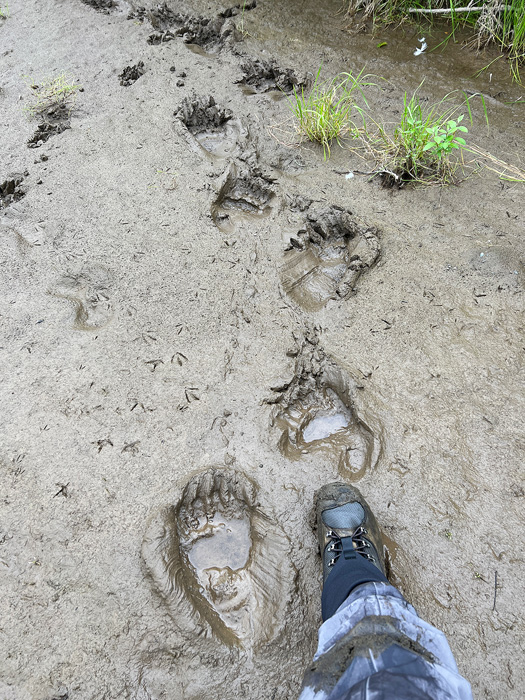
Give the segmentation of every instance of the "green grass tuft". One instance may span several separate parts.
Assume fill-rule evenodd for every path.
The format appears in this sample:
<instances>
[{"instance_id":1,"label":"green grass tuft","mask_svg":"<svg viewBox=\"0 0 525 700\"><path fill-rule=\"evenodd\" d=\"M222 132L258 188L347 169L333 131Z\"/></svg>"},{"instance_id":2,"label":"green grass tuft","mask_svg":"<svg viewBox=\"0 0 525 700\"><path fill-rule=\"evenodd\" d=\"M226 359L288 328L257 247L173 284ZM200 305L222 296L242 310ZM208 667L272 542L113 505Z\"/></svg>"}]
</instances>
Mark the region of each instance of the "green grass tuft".
<instances>
[{"instance_id":1,"label":"green grass tuft","mask_svg":"<svg viewBox=\"0 0 525 700\"><path fill-rule=\"evenodd\" d=\"M469 129L462 123L465 116L462 112L462 106L471 117L469 99L461 106L453 105L450 95L437 103L424 108L421 104L417 90L410 98L405 92L402 115L399 123L389 130L386 125L368 118L365 141L369 152L373 155L378 165L377 174L382 176L386 185L401 187L408 183L421 184L450 184L457 181L456 173L462 161L462 153L468 148L465 138Z\"/></svg>"},{"instance_id":2,"label":"green grass tuft","mask_svg":"<svg viewBox=\"0 0 525 700\"><path fill-rule=\"evenodd\" d=\"M29 86L34 91L30 105L26 109L30 116L36 118L41 118L47 116L54 110L58 109L70 112L74 103L77 91L82 87L64 73L54 78L45 79L41 84Z\"/></svg>"},{"instance_id":3,"label":"green grass tuft","mask_svg":"<svg viewBox=\"0 0 525 700\"><path fill-rule=\"evenodd\" d=\"M297 120L296 128L299 133L312 141L322 145L325 159L330 156L331 148L334 141L340 144L340 140L343 136L355 138L359 135L359 130L355 123L355 119L362 114L362 110L355 101L360 96L366 105L363 89L373 84L367 81L372 76L364 76L362 70L356 77L349 73L342 73L330 80L320 81L321 68L319 68L313 86L307 94L303 88L299 91L294 87L294 95L288 98L290 107Z\"/></svg>"}]
</instances>

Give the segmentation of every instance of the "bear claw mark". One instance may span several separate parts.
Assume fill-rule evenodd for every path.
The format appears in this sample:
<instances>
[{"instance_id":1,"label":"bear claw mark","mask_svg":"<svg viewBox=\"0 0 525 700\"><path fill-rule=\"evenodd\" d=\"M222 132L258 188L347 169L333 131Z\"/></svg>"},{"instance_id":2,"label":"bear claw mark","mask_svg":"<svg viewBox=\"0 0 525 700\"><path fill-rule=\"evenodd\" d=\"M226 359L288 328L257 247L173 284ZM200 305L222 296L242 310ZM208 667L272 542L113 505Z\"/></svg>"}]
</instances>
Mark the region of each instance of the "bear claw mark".
<instances>
[{"instance_id":1,"label":"bear claw mark","mask_svg":"<svg viewBox=\"0 0 525 700\"><path fill-rule=\"evenodd\" d=\"M240 120L234 118L231 110L222 107L217 104L212 96L203 96L199 97L193 96L192 100L186 97L173 115L185 126L188 131L204 150L218 157L224 158L232 154L246 137L247 133Z\"/></svg>"},{"instance_id":2,"label":"bear claw mark","mask_svg":"<svg viewBox=\"0 0 525 700\"><path fill-rule=\"evenodd\" d=\"M262 511L259 504L257 485L242 473L224 468L211 468L196 475L187 483L177 504L163 508L150 522L143 541L142 553L150 576L178 626L196 635L196 625L202 627L205 634L211 633L228 646L257 647L273 639L285 623L286 613L296 572L287 560L291 543L275 520Z\"/></svg>"},{"instance_id":3,"label":"bear claw mark","mask_svg":"<svg viewBox=\"0 0 525 700\"><path fill-rule=\"evenodd\" d=\"M268 61L257 58L246 57L243 61L241 66L243 73L243 77L236 82L252 88L254 92L266 92L274 90L279 90L287 94L291 93L296 89L300 90L308 87L310 81L306 75L299 75L293 70L289 68L285 69L281 68L273 58Z\"/></svg>"},{"instance_id":4,"label":"bear claw mark","mask_svg":"<svg viewBox=\"0 0 525 700\"><path fill-rule=\"evenodd\" d=\"M321 451L333 455L337 461L341 477L350 481L355 481L361 478L367 470L375 465L380 451L380 443L370 428L356 413L353 398L356 388L354 380L325 354L314 331L307 334L297 351L294 374L291 380L272 388L276 395L265 401L275 406L270 423L282 430L278 445L281 451L288 459L297 460L304 455Z\"/></svg>"},{"instance_id":5,"label":"bear claw mark","mask_svg":"<svg viewBox=\"0 0 525 700\"><path fill-rule=\"evenodd\" d=\"M296 236L291 238L285 256L285 260L281 268L281 278L284 290L300 305L310 311L319 311L331 299L347 299L355 290L356 283L363 271L371 267L379 257L380 246L376 228L361 225L349 211L333 205L319 212L311 212L306 215L305 226Z\"/></svg>"}]
</instances>

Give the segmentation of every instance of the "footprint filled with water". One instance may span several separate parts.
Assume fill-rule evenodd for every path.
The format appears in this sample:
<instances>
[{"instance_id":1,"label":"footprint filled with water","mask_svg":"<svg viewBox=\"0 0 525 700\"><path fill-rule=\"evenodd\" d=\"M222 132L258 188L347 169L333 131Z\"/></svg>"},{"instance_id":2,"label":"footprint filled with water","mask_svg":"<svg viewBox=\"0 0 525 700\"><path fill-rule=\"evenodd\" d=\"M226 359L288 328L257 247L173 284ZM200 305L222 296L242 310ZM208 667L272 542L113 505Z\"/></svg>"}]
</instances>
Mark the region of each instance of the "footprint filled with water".
<instances>
[{"instance_id":1,"label":"footprint filled with water","mask_svg":"<svg viewBox=\"0 0 525 700\"><path fill-rule=\"evenodd\" d=\"M357 281L362 273L376 262L380 253L380 245L375 228L360 225L350 212L338 207L332 206L317 213L312 212L307 214L304 227L296 236L292 237L280 271L283 288L295 302L308 311L319 311L331 300L346 299L354 293Z\"/></svg>"},{"instance_id":2,"label":"footprint filled with water","mask_svg":"<svg viewBox=\"0 0 525 700\"><path fill-rule=\"evenodd\" d=\"M341 476L350 481L358 480L377 460L381 445L372 430L357 414L352 397L355 390L354 382L336 363L326 356L315 337L311 337L306 340L297 357L294 375L290 382L276 389L278 396L270 401L276 404L271 423L281 431L278 444L281 451L288 459L297 460L306 455L321 452L332 456L336 462Z\"/></svg>"},{"instance_id":3,"label":"footprint filled with water","mask_svg":"<svg viewBox=\"0 0 525 700\"><path fill-rule=\"evenodd\" d=\"M286 560L291 544L280 527L258 507L257 485L241 473L226 469L212 468L193 477L185 487L177 504L162 509L152 520L144 538L142 552L150 574L177 625L200 627L226 644L251 648L270 641L284 624L287 605L295 572Z\"/></svg>"}]
</instances>

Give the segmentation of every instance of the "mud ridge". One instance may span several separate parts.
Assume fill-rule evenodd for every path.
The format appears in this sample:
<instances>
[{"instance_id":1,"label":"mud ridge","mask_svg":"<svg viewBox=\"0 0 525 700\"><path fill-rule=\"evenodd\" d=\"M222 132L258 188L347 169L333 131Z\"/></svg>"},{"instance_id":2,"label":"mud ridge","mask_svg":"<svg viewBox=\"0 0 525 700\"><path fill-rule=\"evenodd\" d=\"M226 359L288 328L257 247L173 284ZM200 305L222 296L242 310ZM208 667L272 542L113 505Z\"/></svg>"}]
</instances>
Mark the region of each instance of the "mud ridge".
<instances>
[{"instance_id":1,"label":"mud ridge","mask_svg":"<svg viewBox=\"0 0 525 700\"><path fill-rule=\"evenodd\" d=\"M354 380L326 355L319 342L317 331L307 332L299 347L288 354L296 356L294 374L290 381L272 388L276 395L267 399L267 403L275 405L271 418L271 425L281 430L278 445L283 455L292 460L297 460L305 455L321 452L332 456L337 463L339 472L343 480L354 481L360 479L366 471L375 465L380 451L380 442L370 427L357 415L354 399L357 386Z\"/></svg>"},{"instance_id":2,"label":"mud ridge","mask_svg":"<svg viewBox=\"0 0 525 700\"><path fill-rule=\"evenodd\" d=\"M194 95L192 98L185 98L174 115L204 150L218 157L224 158L232 154L246 140L247 132L239 119L234 118L232 111L218 105L212 96L202 96L198 97Z\"/></svg>"},{"instance_id":3,"label":"mud ridge","mask_svg":"<svg viewBox=\"0 0 525 700\"><path fill-rule=\"evenodd\" d=\"M365 225L357 221L349 210L334 206L330 206L318 212L310 212L306 214L304 227L290 240L280 272L283 287L293 300L308 311L317 311L324 307L329 300L346 299L355 292L355 286L361 274L376 262L380 254L380 245L377 230L373 227ZM296 209L304 206L309 202L292 202Z\"/></svg>"},{"instance_id":4,"label":"mud ridge","mask_svg":"<svg viewBox=\"0 0 525 700\"><path fill-rule=\"evenodd\" d=\"M257 647L272 640L284 624L296 573L289 561L290 541L275 519L260 508L258 497L258 486L242 472L213 467L193 477L186 485L178 502L162 509L150 522L143 541L142 552L147 568L157 590L165 602L176 625L180 628L192 629L197 634L211 635L228 646Z\"/></svg>"},{"instance_id":5,"label":"mud ridge","mask_svg":"<svg viewBox=\"0 0 525 700\"><path fill-rule=\"evenodd\" d=\"M212 206L212 217L217 226L222 230L228 231L234 228L236 218L245 216L258 217L268 215L271 210L271 201L274 196L272 181L263 176L258 169L244 164L231 164L229 170L225 173L219 186L218 194Z\"/></svg>"},{"instance_id":6,"label":"mud ridge","mask_svg":"<svg viewBox=\"0 0 525 700\"><path fill-rule=\"evenodd\" d=\"M290 95L295 89L308 88L310 81L306 74L298 74L291 68L282 69L274 59L266 60L249 57L245 57L241 65L243 73L243 77L235 82L248 86L255 92L266 92L274 90L279 90Z\"/></svg>"},{"instance_id":7,"label":"mud ridge","mask_svg":"<svg viewBox=\"0 0 525 700\"><path fill-rule=\"evenodd\" d=\"M130 66L126 66L123 70L119 75L119 81L121 86L127 87L131 85L143 75L145 71L143 61L139 61L137 64Z\"/></svg>"},{"instance_id":8,"label":"mud ridge","mask_svg":"<svg viewBox=\"0 0 525 700\"><path fill-rule=\"evenodd\" d=\"M0 185L0 209L5 208L14 202L18 201L24 197L26 193L24 189L21 186L24 179L28 174L27 172L23 174L13 174Z\"/></svg>"},{"instance_id":9,"label":"mud ridge","mask_svg":"<svg viewBox=\"0 0 525 700\"><path fill-rule=\"evenodd\" d=\"M224 13L213 18L198 17L174 12L165 4L160 4L149 10L142 7L128 14L128 19L148 20L156 32L148 37L147 42L154 45L173 40L176 37L182 37L184 43L197 45L206 51L213 51L234 43L239 38L236 30L236 26L230 15Z\"/></svg>"}]
</instances>

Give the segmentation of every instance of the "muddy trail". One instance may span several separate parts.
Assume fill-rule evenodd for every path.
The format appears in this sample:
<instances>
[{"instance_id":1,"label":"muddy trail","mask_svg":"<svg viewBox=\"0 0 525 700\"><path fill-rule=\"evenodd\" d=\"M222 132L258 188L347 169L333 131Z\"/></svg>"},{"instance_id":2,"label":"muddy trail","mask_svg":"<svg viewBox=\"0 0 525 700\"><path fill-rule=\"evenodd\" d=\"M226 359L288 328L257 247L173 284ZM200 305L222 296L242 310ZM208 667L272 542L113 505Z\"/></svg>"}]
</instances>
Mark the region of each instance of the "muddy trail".
<instances>
[{"instance_id":1,"label":"muddy trail","mask_svg":"<svg viewBox=\"0 0 525 700\"><path fill-rule=\"evenodd\" d=\"M362 69L389 80L369 89L369 108L390 122L399 117L404 91L417 89L431 102L454 90L484 94L490 123L488 132L480 102L475 104L468 138L499 157L518 164L525 145L525 112L502 60L476 77L492 57L453 45L415 57L419 31L348 32L337 1L276 3L264 0L235 7L214 2L125 3L120 0L11 0L8 18L0 23L0 102L3 130L0 146L1 423L0 602L0 698L7 700L133 698L137 700L294 699L315 645L320 616L321 568L313 528L312 493L326 482L341 479L357 483L378 516L386 538L391 579L424 617L446 632L461 672L472 684L475 698L521 698L525 679L521 601L525 595L523 430L524 188L485 171L455 187L391 190L359 173L374 167L342 145L325 161L319 147L299 141L285 94L309 84L322 63L324 76ZM66 72L82 87L70 109L53 109L31 120L26 110L38 82Z\"/></svg>"}]
</instances>

